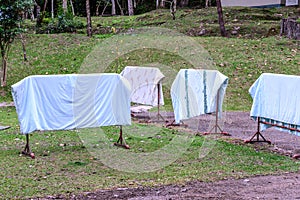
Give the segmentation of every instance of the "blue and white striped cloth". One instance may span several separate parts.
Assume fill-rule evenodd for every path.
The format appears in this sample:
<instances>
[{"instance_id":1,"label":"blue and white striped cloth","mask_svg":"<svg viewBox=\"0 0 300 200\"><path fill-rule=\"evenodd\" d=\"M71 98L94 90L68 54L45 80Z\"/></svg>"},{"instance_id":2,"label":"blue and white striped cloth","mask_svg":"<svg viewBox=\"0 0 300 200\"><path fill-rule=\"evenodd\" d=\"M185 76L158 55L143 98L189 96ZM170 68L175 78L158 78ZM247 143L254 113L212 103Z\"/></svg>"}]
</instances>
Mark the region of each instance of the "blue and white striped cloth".
<instances>
[{"instance_id":1,"label":"blue and white striped cloth","mask_svg":"<svg viewBox=\"0 0 300 200\"><path fill-rule=\"evenodd\" d=\"M178 73L172 85L171 90L171 95L175 118L175 122L178 123L182 120L187 119L204 114L212 113L216 112L216 107L218 103L218 113L220 118L221 116L223 99L225 94L228 83L228 77L216 70L190 69L181 69ZM219 99L216 98L219 91Z\"/></svg>"}]
</instances>

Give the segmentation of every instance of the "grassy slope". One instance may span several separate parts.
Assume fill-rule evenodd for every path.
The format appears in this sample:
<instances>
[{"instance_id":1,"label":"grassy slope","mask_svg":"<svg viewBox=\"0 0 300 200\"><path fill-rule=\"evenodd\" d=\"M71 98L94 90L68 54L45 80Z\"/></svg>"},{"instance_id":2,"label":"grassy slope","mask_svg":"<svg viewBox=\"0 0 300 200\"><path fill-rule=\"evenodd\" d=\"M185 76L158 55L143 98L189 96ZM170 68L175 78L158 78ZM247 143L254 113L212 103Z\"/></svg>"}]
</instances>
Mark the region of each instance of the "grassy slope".
<instances>
[{"instance_id":1,"label":"grassy slope","mask_svg":"<svg viewBox=\"0 0 300 200\"><path fill-rule=\"evenodd\" d=\"M300 75L299 62L300 64L299 47L299 43L275 36L266 37L268 30L274 28L276 35L279 31L280 16L295 10L277 9L248 9L244 8L234 9L224 9L227 30L230 32L235 27L240 26L239 33L229 38L224 38L216 36L193 38L209 52L219 70L230 78L230 83L227 91L226 110L249 110L251 105L251 99L248 93L248 89L261 73L266 72L280 73ZM89 39L85 35L75 34L42 35L29 34L26 38L28 62L23 62L20 41L16 40L13 47L10 55L8 77L8 86L2 90L6 91L6 96L0 96L0 102L5 101L11 101L10 86L14 83L31 74L45 74L76 73L80 67L83 60L98 42L102 40L103 36L95 34L95 38ZM167 10L162 10L132 17L119 17L93 18L93 22L95 31L108 33L106 36L112 35L111 27L115 27L117 31L123 31L129 27L152 26L159 24L162 27L174 29L188 35L196 35L200 30L199 25L207 30L207 35L218 35L219 31L216 22L217 17L214 9L202 9L198 10L180 10L177 14L177 20L173 21L170 17ZM175 68L187 66L183 61L178 58L174 65L174 55L161 56L159 53L147 52L140 52L144 56L129 55L115 63L121 69L127 65L137 65L148 61L161 63Z\"/></svg>"},{"instance_id":2,"label":"grassy slope","mask_svg":"<svg viewBox=\"0 0 300 200\"><path fill-rule=\"evenodd\" d=\"M1 132L0 137L0 178L0 198L6 199L61 194L66 194L93 190L99 188L113 188L123 186L128 187L143 185L152 185L178 183L190 180L212 181L226 177L246 177L255 174L268 174L299 170L299 163L293 161L286 157L254 150L251 145L235 145L221 141L217 141L213 149L206 157L199 159L199 154L204 138L196 136L192 144L181 158L169 166L155 172L138 174L119 172L104 165L86 149L77 133L73 131L64 131L36 133L31 136L32 149L38 157L34 160L18 156L24 144L24 136L20 136L16 113L14 108L0 108L1 124L12 125L11 129ZM168 11L158 11L132 17L93 18L95 26L101 24L104 28L98 29L111 35L111 26L116 27L117 31L132 27L146 25L151 26L159 24L163 27L174 28L179 31L193 36L198 32L201 21L211 36L193 38L209 52L219 70L230 78L225 106L229 110L249 110L252 103L247 91L250 86L262 72L268 72L292 74L300 75L300 68L299 47L296 41L292 41L276 36L266 37L268 30L274 26L278 32L279 21L276 13L288 13L286 9L256 10L242 9L224 10L229 29L235 26L241 26L240 33L230 38L224 38L218 37L218 28L214 9L206 10L188 10L178 11L176 21L171 20ZM10 85L31 74L53 74L76 73L85 57L102 38L108 35L100 35L90 39L84 35L76 34L42 35L29 34L27 38L27 48L28 62L23 62L20 41L15 42L10 55L9 66L8 86L1 91L8 95L0 97L0 101L11 101L10 90ZM175 135L170 131L157 129L157 140L150 138L137 138L126 132L127 141L132 147L131 152L150 152L161 147L161 141L165 144ZM138 65L142 60L147 59L152 62L161 62L176 68L180 65L186 66L183 60L167 55L163 57L157 52L142 52L142 56L135 53L114 63L119 69L129 64ZM113 128L108 128L106 135L116 141L117 135L111 133L118 131ZM268 21L261 16L265 13L270 16Z\"/></svg>"}]
</instances>

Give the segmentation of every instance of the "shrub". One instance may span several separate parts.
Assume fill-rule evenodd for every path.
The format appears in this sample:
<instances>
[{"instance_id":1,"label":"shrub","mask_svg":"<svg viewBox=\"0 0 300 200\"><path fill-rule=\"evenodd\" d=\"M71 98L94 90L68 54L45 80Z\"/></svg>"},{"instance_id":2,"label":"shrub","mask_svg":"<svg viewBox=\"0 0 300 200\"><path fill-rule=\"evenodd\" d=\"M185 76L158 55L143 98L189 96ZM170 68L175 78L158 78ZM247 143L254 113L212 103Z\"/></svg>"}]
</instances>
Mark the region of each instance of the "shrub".
<instances>
[{"instance_id":1,"label":"shrub","mask_svg":"<svg viewBox=\"0 0 300 200\"><path fill-rule=\"evenodd\" d=\"M80 21L76 19L73 15L69 14L61 14L63 15L59 15L57 19L48 20L44 21L44 26L40 27L36 30L36 32L41 34L62 33L69 33L76 32L77 29L81 29L84 28L84 24Z\"/></svg>"}]
</instances>

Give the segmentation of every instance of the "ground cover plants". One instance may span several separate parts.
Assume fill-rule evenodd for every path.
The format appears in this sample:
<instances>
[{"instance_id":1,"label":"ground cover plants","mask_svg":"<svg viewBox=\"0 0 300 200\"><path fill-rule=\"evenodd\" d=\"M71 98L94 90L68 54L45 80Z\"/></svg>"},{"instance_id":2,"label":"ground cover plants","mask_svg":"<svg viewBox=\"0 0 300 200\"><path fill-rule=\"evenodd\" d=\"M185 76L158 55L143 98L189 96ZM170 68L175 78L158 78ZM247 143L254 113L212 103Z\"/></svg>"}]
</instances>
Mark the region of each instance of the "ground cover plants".
<instances>
[{"instance_id":1,"label":"ground cover plants","mask_svg":"<svg viewBox=\"0 0 300 200\"><path fill-rule=\"evenodd\" d=\"M210 153L203 158L199 158L199 152L205 138L189 133L174 132L174 130L148 125L157 131L151 138L146 134L143 136L137 137L130 132L126 132L126 141L132 147L127 153L133 153L152 152L168 144L172 138L179 134L189 134L193 141L186 152L177 160L172 164L154 172L140 173L136 173L124 172L113 169L101 163L98 157L90 154L89 150L84 144L76 131L57 131L37 132L30 135L30 141L32 150L36 155L36 159L22 156L20 152L25 145L24 136L18 134L17 119L14 108L2 108L0 113L3 124L4 123L16 126L1 132L0 138L1 150L1 168L0 172L1 178L1 182L0 197L4 199L39 197L61 194L66 196L86 191L92 191L100 188L105 189L121 187L154 186L173 183L182 184L187 181L195 180L208 181L212 181L231 177L236 178L246 177L256 175L279 173L287 171L297 171L300 164L287 157L263 151L259 152L250 146L232 144L221 140L217 140L215 145ZM110 139L107 145L111 145L118 137L118 127L104 128L106 136ZM140 125L136 124L136 126L146 126ZM98 140L94 142L102 142Z\"/></svg>"}]
</instances>

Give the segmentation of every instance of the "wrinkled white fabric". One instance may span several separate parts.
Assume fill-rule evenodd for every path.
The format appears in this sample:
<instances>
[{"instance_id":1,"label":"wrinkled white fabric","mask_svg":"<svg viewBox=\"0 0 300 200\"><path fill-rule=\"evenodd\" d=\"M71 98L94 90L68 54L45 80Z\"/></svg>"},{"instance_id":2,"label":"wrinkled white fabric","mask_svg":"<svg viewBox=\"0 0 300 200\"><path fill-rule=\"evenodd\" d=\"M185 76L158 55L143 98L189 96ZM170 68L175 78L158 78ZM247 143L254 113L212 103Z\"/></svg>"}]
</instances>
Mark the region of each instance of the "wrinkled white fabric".
<instances>
[{"instance_id":1,"label":"wrinkled white fabric","mask_svg":"<svg viewBox=\"0 0 300 200\"><path fill-rule=\"evenodd\" d=\"M37 130L61 130L116 125L131 125L130 106L130 95L131 91L130 86L127 80L118 74L112 74L90 74L50 75L36 75L27 77L12 86L12 94L19 120L21 133L27 134Z\"/></svg>"},{"instance_id":2,"label":"wrinkled white fabric","mask_svg":"<svg viewBox=\"0 0 300 200\"><path fill-rule=\"evenodd\" d=\"M159 105L164 105L164 101L162 87L162 81L165 76L164 76L158 68L150 67L127 66L124 69L121 73L122 76L126 78L129 82L131 86L132 90L131 99L132 102L141 104L146 105L157 106L158 104L158 91L160 92Z\"/></svg>"},{"instance_id":3,"label":"wrinkled white fabric","mask_svg":"<svg viewBox=\"0 0 300 200\"><path fill-rule=\"evenodd\" d=\"M219 117L221 117L223 99L225 94L228 83L228 77L216 70L189 69L181 69L178 73L172 85L171 90L171 95L175 118L175 122L178 123L182 120L191 118L202 114L206 114L216 112L216 106L218 102L218 109ZM219 97L217 101L217 96L219 90Z\"/></svg>"},{"instance_id":4,"label":"wrinkled white fabric","mask_svg":"<svg viewBox=\"0 0 300 200\"><path fill-rule=\"evenodd\" d=\"M274 124L285 125L289 125L300 126L300 76L277 74L267 73L263 73L253 84L250 88L249 92L253 100L250 116L255 119L258 117L264 118L263 120ZM269 125L261 124L261 130L264 130L270 127ZM299 131L298 134L300 135Z\"/></svg>"}]
</instances>

